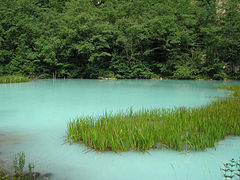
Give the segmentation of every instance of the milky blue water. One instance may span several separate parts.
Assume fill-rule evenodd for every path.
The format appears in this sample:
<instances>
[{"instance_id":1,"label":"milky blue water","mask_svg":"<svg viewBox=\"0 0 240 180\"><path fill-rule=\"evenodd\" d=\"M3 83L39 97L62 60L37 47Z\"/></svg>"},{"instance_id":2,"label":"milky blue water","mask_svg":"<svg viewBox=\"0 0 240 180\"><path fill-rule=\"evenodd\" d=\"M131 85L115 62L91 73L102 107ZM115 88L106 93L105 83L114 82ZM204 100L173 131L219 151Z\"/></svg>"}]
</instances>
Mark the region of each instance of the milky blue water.
<instances>
[{"instance_id":1,"label":"milky blue water","mask_svg":"<svg viewBox=\"0 0 240 180\"><path fill-rule=\"evenodd\" d=\"M109 111L114 113L132 107L134 111L143 108L159 108L161 107L170 108L182 106L189 107L194 107L206 105L212 101L217 97L224 97L230 95L230 92L217 89L216 86L224 84L240 84L240 81L201 81L167 80L122 80L112 81L90 80L39 80L28 83L10 84L0 84L0 153L0 159L3 166L9 167L15 154L21 151L25 152L27 162L34 162L36 167L35 170L44 173L52 172L51 180L149 180L177 180L188 179L201 180L222 179L219 168L223 163L233 158L238 158L240 155L240 137L228 137L224 140L216 144L216 148L208 149L202 152L178 152L166 150L155 150L148 153L126 152L119 154L109 152L105 153L90 151L83 145L76 144L70 145L64 141L66 127L71 118L84 115L100 115L105 111ZM10 159L7 163L2 163L5 158Z\"/></svg>"}]
</instances>

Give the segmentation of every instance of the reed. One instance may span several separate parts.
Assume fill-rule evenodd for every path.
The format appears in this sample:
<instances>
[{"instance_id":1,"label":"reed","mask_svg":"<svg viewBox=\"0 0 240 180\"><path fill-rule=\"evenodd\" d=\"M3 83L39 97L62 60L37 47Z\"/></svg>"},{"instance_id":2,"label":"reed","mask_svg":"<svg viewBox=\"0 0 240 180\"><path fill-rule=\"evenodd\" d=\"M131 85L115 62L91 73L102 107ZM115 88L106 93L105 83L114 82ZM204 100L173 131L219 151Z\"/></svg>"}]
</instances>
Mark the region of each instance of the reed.
<instances>
[{"instance_id":1,"label":"reed","mask_svg":"<svg viewBox=\"0 0 240 180\"><path fill-rule=\"evenodd\" d=\"M0 76L0 83L14 83L27 82L31 80L27 77L20 75L7 75L5 76Z\"/></svg>"},{"instance_id":2,"label":"reed","mask_svg":"<svg viewBox=\"0 0 240 180\"><path fill-rule=\"evenodd\" d=\"M219 99L205 106L197 108L185 108L185 107L169 109L144 109L134 112L131 108L125 112L120 112L116 114L106 113L98 117L89 116L85 117L79 117L69 122L67 126L67 141L75 143L84 143L89 147L99 151L112 151L116 152L133 150L140 151L146 151L150 149L159 149L163 148L172 149L177 151L190 150L198 151L203 150L209 147L214 147L215 143L229 135L236 136L240 136L240 86L222 86L218 88L233 90L233 96L222 99Z\"/></svg>"}]
</instances>

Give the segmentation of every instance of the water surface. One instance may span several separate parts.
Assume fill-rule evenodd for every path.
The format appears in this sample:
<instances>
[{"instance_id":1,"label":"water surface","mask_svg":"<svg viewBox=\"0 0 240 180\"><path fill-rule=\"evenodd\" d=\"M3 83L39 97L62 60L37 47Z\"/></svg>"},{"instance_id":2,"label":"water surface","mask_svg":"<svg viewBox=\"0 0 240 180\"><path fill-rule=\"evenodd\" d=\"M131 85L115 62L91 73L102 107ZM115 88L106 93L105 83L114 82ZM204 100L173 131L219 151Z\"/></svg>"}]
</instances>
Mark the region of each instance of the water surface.
<instances>
[{"instance_id":1,"label":"water surface","mask_svg":"<svg viewBox=\"0 0 240 180\"><path fill-rule=\"evenodd\" d=\"M219 168L223 162L239 157L240 141L240 137L229 137L225 140L218 143L215 148L209 149L203 152L178 152L166 150L155 150L148 153L126 152L119 154L109 152L105 153L99 153L94 151L90 151L83 145L76 144L72 145L66 144L64 142L66 126L70 119L78 116L87 115L99 115L106 111L115 113L121 110L125 110L131 107L135 110L142 108L172 108L181 106L190 107L199 107L207 104L219 97L224 97L231 94L229 92L217 89L216 86L224 84L240 84L240 81L197 81L157 80L124 80L112 81L90 80L38 80L29 83L11 84L0 84L0 153L0 159L13 158L16 153L22 151L26 152L27 162L34 162L36 166L36 170L46 173L50 172L54 174L51 179L56 180L76 180L80 179L85 180L145 180L149 179L153 180L166 179L164 180L185 179L221 179L221 174ZM8 166L12 163L9 161L5 166Z\"/></svg>"}]
</instances>

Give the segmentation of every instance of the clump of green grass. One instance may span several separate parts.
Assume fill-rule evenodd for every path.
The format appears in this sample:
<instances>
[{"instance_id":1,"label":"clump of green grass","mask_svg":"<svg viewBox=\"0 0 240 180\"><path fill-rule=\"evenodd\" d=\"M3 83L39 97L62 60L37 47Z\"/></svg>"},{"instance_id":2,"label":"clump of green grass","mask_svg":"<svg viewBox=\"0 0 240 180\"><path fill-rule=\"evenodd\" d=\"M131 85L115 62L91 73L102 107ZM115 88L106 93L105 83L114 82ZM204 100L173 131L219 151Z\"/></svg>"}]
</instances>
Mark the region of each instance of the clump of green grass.
<instances>
[{"instance_id":1,"label":"clump of green grass","mask_svg":"<svg viewBox=\"0 0 240 180\"><path fill-rule=\"evenodd\" d=\"M0 76L0 83L14 83L27 82L31 80L27 77L20 75L7 75L5 76Z\"/></svg>"},{"instance_id":2,"label":"clump of green grass","mask_svg":"<svg viewBox=\"0 0 240 180\"><path fill-rule=\"evenodd\" d=\"M15 156L13 163L13 165L15 173L11 173L11 172L1 167L0 168L0 179L11 180L35 180L39 179L40 180L40 173L38 172L34 172L32 171L34 168L35 167L33 163L29 163L28 165L29 171L28 173L24 173L25 161L25 153L23 152L21 152L16 155Z\"/></svg>"},{"instance_id":3,"label":"clump of green grass","mask_svg":"<svg viewBox=\"0 0 240 180\"><path fill-rule=\"evenodd\" d=\"M76 142L83 143L92 148L98 151L112 151L116 152L133 150L140 151L146 151L150 149L159 149L163 148L172 149L177 151L188 150L203 150L209 147L214 147L215 143L229 135L238 136L240 135L240 86L225 86L220 88L228 89L233 91L233 96L223 99L219 99L206 106L198 108L192 108L156 109L142 109L136 112L131 109L125 112L120 112L116 114L110 114L106 113L99 117L88 116L86 117L80 117L68 123L67 130L67 139L71 142Z\"/></svg>"}]
</instances>

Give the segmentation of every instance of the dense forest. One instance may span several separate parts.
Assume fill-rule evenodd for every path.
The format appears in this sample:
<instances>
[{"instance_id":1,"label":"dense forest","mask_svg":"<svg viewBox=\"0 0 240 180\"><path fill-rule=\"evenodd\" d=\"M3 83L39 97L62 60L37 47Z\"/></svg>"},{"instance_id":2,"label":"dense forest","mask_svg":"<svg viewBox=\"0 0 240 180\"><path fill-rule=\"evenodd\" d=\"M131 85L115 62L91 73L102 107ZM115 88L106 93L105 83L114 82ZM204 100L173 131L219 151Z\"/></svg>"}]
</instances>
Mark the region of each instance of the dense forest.
<instances>
[{"instance_id":1,"label":"dense forest","mask_svg":"<svg viewBox=\"0 0 240 180\"><path fill-rule=\"evenodd\" d=\"M59 78L115 78L119 79L128 78L156 78L199 79L203 78L218 79L230 78L235 79L240 79L240 5L239 0L218 1L214 0L0 0L0 75L19 74L31 77L44 78L54 77Z\"/></svg>"}]
</instances>

